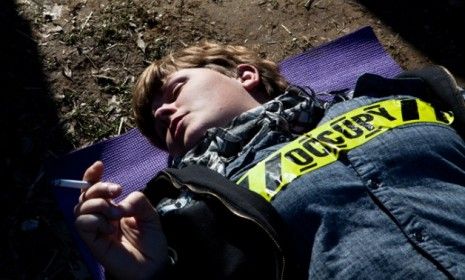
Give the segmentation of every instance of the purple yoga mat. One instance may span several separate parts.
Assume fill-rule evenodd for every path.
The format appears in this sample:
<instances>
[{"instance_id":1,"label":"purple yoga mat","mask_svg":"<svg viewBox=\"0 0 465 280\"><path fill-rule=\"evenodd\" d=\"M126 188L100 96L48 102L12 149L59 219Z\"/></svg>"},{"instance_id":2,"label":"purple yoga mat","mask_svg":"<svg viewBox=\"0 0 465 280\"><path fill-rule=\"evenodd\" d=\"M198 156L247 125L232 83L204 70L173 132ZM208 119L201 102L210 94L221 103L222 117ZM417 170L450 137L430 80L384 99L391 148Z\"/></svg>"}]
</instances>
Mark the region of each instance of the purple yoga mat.
<instances>
[{"instance_id":1,"label":"purple yoga mat","mask_svg":"<svg viewBox=\"0 0 465 280\"><path fill-rule=\"evenodd\" d=\"M386 77L393 77L402 71L398 64L387 54L377 39L371 27L366 27L316 48L286 59L279 64L281 72L286 79L291 83L310 87L316 92L325 92L347 88L354 88L357 78L364 73L371 73L380 75Z\"/></svg>"},{"instance_id":2,"label":"purple yoga mat","mask_svg":"<svg viewBox=\"0 0 465 280\"><path fill-rule=\"evenodd\" d=\"M309 86L317 92L326 92L348 88L354 88L357 78L364 73L373 73L388 77L392 77L400 73L401 69L391 57L384 50L370 27L366 27L321 46L284 60L279 64L281 72L290 83L302 86ZM130 192L141 189L156 173L166 167L168 155L164 152L152 146L140 133L136 128L127 133L71 153L50 164L47 169L48 178L52 179L59 178L80 179L85 169L96 160L102 160L105 166L103 180L117 183L123 185L123 193L121 197L125 197ZM59 188L55 188L54 192L64 216L74 236L85 261L94 279L104 279L103 271L100 265L96 262L78 236L73 226L74 219L73 208L78 199L79 191Z\"/></svg>"}]
</instances>

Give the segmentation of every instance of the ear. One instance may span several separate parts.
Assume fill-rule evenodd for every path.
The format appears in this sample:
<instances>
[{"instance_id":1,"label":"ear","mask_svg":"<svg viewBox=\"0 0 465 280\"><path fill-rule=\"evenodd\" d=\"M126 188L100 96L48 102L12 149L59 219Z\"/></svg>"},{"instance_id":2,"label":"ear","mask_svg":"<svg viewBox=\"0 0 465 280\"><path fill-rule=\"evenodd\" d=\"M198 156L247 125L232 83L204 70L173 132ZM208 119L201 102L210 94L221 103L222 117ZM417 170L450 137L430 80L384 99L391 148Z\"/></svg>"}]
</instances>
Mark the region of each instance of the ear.
<instances>
[{"instance_id":1,"label":"ear","mask_svg":"<svg viewBox=\"0 0 465 280\"><path fill-rule=\"evenodd\" d=\"M254 66L250 64L240 64L236 67L237 73L237 78L241 83L246 90L251 93L258 89L259 86L261 81L260 80L260 75L257 68Z\"/></svg>"}]
</instances>

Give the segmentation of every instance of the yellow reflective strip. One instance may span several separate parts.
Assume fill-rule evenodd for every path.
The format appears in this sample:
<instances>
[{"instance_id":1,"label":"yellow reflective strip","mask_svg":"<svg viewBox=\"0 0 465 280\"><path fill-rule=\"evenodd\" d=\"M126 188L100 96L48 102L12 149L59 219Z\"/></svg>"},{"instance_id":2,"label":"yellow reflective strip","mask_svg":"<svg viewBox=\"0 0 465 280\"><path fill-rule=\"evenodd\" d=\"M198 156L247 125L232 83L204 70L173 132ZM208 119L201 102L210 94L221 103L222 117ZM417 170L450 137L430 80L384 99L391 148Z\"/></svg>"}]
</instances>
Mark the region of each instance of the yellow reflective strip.
<instances>
[{"instance_id":1,"label":"yellow reflective strip","mask_svg":"<svg viewBox=\"0 0 465 280\"><path fill-rule=\"evenodd\" d=\"M424 102L418 102L417 100L418 110L420 115L420 119L436 119L436 115L433 108L428 104Z\"/></svg>"},{"instance_id":2,"label":"yellow reflective strip","mask_svg":"<svg viewBox=\"0 0 465 280\"><path fill-rule=\"evenodd\" d=\"M454 116L453 116L452 112L441 112L443 116L446 120L447 121L446 124L450 125L452 124L454 120Z\"/></svg>"},{"instance_id":3,"label":"yellow reflective strip","mask_svg":"<svg viewBox=\"0 0 465 280\"><path fill-rule=\"evenodd\" d=\"M266 185L265 176L263 176L266 172L264 163L261 162L261 164L258 164L250 170L250 176L248 176L249 184L249 189L263 196L267 196L266 190L266 186L265 188L262 187Z\"/></svg>"},{"instance_id":4,"label":"yellow reflective strip","mask_svg":"<svg viewBox=\"0 0 465 280\"><path fill-rule=\"evenodd\" d=\"M416 112L404 112L419 118L403 120L402 100L388 100L357 108L321 125L284 146L270 155L250 169L236 183L242 184L247 180L249 189L259 194L269 201L285 186L300 176L334 162L338 159L340 152L346 152L365 143L390 129L407 124L424 122L449 124L453 123L453 114L440 112L445 122L438 120L434 108L429 104L418 99L413 99L416 103ZM281 174L275 175L280 181L268 182L269 186L267 188L266 173L266 162L279 155L280 160Z\"/></svg>"}]
</instances>

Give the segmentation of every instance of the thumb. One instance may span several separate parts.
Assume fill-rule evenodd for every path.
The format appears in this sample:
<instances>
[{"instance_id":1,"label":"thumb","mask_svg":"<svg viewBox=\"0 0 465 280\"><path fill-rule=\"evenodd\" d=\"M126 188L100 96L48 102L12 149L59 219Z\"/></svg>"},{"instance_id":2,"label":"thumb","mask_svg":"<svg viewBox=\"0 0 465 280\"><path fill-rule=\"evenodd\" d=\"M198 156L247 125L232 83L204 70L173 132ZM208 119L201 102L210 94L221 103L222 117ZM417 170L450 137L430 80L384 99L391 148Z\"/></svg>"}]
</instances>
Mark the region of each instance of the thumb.
<instances>
[{"instance_id":1,"label":"thumb","mask_svg":"<svg viewBox=\"0 0 465 280\"><path fill-rule=\"evenodd\" d=\"M132 216L136 217L139 221L144 222L158 220L158 216L155 210L152 205L146 197L145 195L138 191L129 194L124 200L119 203L119 207L122 211L122 215L127 217Z\"/></svg>"},{"instance_id":2,"label":"thumb","mask_svg":"<svg viewBox=\"0 0 465 280\"><path fill-rule=\"evenodd\" d=\"M166 238L163 231L159 215L145 195L137 191L128 195L119 205L123 215L122 224L126 225L121 228L128 240L143 254L157 263L163 263L167 258L167 245Z\"/></svg>"}]
</instances>

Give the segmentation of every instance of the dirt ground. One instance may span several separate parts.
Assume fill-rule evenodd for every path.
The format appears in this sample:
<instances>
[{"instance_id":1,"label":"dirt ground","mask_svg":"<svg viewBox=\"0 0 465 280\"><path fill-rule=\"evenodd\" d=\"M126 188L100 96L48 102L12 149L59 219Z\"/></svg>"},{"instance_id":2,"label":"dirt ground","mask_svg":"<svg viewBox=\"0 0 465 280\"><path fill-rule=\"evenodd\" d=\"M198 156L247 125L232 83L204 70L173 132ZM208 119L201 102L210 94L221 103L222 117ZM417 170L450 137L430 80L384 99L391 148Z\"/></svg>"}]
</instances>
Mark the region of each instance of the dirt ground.
<instances>
[{"instance_id":1,"label":"dirt ground","mask_svg":"<svg viewBox=\"0 0 465 280\"><path fill-rule=\"evenodd\" d=\"M1 216L0 279L85 279L90 277L76 252L49 188L40 181L44 163L72 150L124 132L134 126L129 104L132 87L137 76L152 61L171 51L205 39L228 43L245 45L276 61L322 44L367 25L372 26L383 46L404 69L418 68L432 63L445 65L457 76L461 84L465 76L463 1L447 0L428 1L298 0L191 0L125 0L2 0L0 6L1 41L0 56L2 90L0 107L3 138L1 168L4 192L0 193Z\"/></svg>"}]
</instances>

